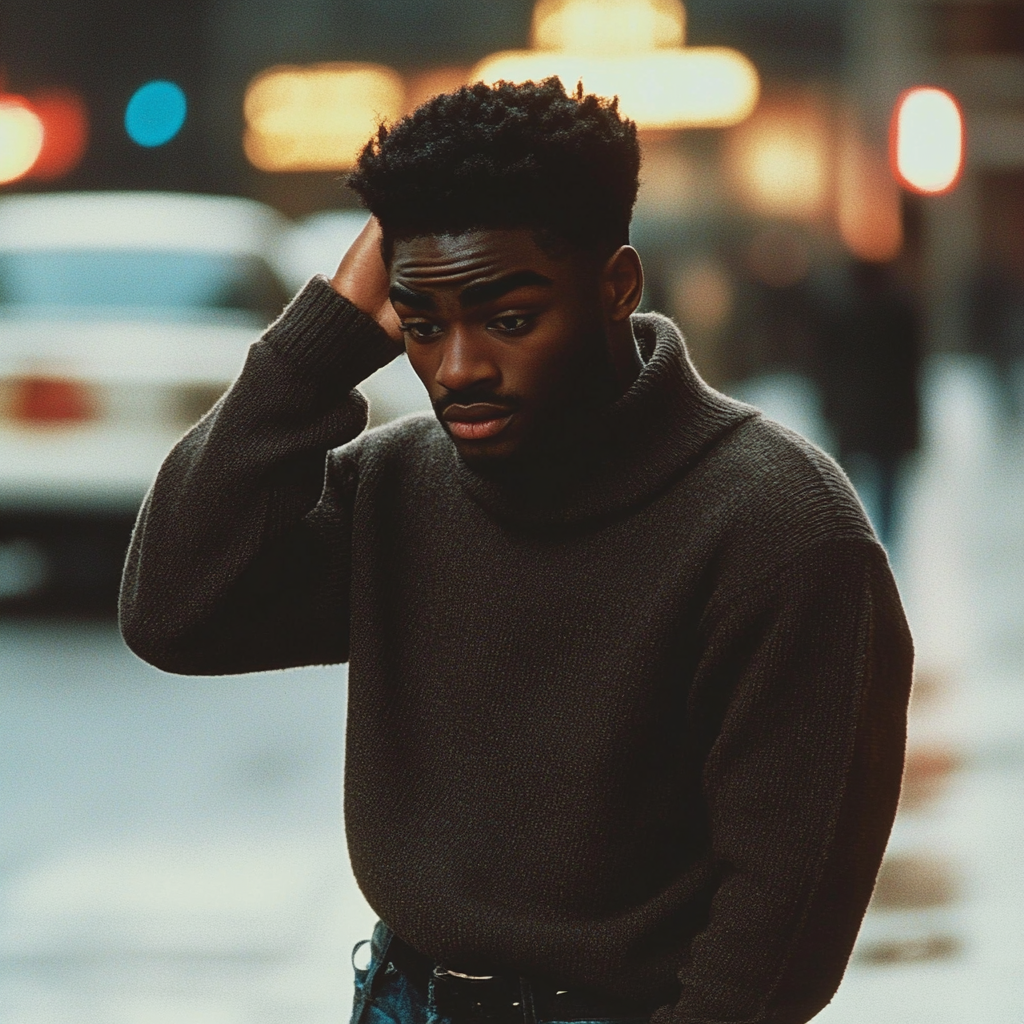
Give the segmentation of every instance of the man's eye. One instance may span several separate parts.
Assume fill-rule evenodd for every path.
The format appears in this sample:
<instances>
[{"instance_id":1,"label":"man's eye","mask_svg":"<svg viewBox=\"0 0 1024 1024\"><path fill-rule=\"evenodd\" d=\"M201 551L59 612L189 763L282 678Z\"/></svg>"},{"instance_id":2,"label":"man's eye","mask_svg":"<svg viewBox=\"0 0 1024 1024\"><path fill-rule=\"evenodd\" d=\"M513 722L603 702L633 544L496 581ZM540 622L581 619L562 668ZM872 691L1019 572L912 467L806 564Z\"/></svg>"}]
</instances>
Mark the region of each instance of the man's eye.
<instances>
[{"instance_id":1,"label":"man's eye","mask_svg":"<svg viewBox=\"0 0 1024 1024\"><path fill-rule=\"evenodd\" d=\"M405 333L418 340L426 340L435 336L441 332L440 326L427 322L401 322L401 330Z\"/></svg>"},{"instance_id":2,"label":"man's eye","mask_svg":"<svg viewBox=\"0 0 1024 1024\"><path fill-rule=\"evenodd\" d=\"M507 315L494 319L491 323L492 326L505 333L518 333L528 328L532 321L532 317L524 315Z\"/></svg>"}]
</instances>

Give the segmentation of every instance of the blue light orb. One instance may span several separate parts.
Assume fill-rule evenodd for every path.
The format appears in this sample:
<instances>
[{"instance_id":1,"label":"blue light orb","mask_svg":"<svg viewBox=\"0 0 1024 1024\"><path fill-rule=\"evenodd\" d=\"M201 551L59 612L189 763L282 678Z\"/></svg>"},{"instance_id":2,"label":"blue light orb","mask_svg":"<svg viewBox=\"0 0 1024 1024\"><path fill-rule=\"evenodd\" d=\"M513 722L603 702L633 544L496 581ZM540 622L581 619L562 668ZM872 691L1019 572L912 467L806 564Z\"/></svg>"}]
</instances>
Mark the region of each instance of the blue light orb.
<instances>
[{"instance_id":1,"label":"blue light orb","mask_svg":"<svg viewBox=\"0 0 1024 1024\"><path fill-rule=\"evenodd\" d=\"M130 97L125 114L125 127L128 135L138 145L149 148L164 145L177 135L185 121L187 109L186 97L182 89L175 83L164 80L154 80L143 85Z\"/></svg>"}]
</instances>

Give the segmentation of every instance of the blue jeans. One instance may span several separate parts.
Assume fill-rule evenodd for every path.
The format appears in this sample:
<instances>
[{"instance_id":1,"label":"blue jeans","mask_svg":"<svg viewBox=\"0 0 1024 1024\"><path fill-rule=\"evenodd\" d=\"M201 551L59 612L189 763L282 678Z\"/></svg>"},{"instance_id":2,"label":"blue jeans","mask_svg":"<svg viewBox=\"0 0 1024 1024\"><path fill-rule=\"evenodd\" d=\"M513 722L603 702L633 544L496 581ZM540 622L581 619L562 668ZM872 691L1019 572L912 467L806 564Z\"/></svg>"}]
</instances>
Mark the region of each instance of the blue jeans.
<instances>
[{"instance_id":1,"label":"blue jeans","mask_svg":"<svg viewBox=\"0 0 1024 1024\"><path fill-rule=\"evenodd\" d=\"M439 1013L435 996L435 980L430 978L424 991L422 985L409 977L388 958L388 948L392 939L392 932L382 922L378 922L369 941L371 956L369 965L364 969L356 968L354 961L356 953L367 941L360 942L353 951L354 987L354 1000L351 1024L465 1024ZM582 1021L574 1019L573 1024L649 1024L646 1017L604 1018ZM546 1017L536 1021L536 1024L564 1024ZM535 1023L524 1014L524 1024Z\"/></svg>"}]
</instances>

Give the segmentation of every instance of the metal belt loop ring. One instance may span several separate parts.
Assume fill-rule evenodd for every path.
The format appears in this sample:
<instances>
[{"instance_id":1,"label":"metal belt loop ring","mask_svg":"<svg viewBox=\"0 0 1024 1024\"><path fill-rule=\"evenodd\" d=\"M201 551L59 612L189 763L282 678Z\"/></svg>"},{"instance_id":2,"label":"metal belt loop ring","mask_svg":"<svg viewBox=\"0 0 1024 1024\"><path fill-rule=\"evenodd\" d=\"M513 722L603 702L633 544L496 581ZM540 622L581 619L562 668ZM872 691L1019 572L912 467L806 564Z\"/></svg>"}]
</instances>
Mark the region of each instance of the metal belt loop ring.
<instances>
[{"instance_id":1,"label":"metal belt loop ring","mask_svg":"<svg viewBox=\"0 0 1024 1024\"><path fill-rule=\"evenodd\" d=\"M350 957L351 964L354 972L362 970L355 965L355 957L360 950L372 941L369 939L363 939L356 944L353 948ZM366 970L368 970L370 965L368 963ZM371 964L372 962L372 954L371 956Z\"/></svg>"},{"instance_id":2,"label":"metal belt loop ring","mask_svg":"<svg viewBox=\"0 0 1024 1024\"><path fill-rule=\"evenodd\" d=\"M483 981L494 980L495 975L474 975L460 972L445 968L439 964L432 969L435 977L451 976L461 980L474 981Z\"/></svg>"}]
</instances>

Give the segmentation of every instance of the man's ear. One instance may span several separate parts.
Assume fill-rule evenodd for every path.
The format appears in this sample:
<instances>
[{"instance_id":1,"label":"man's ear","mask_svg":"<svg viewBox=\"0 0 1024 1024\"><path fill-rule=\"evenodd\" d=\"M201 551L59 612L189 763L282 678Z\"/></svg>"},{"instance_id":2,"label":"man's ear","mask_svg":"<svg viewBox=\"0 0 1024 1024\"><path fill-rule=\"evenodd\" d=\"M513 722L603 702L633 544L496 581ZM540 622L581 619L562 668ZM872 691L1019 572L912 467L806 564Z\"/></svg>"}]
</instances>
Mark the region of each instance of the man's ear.
<instances>
[{"instance_id":1,"label":"man's ear","mask_svg":"<svg viewBox=\"0 0 1024 1024\"><path fill-rule=\"evenodd\" d=\"M643 290L643 268L637 251L631 245L622 245L610 256L603 268L601 278L602 301L605 314L612 322L626 321L639 305Z\"/></svg>"}]
</instances>

